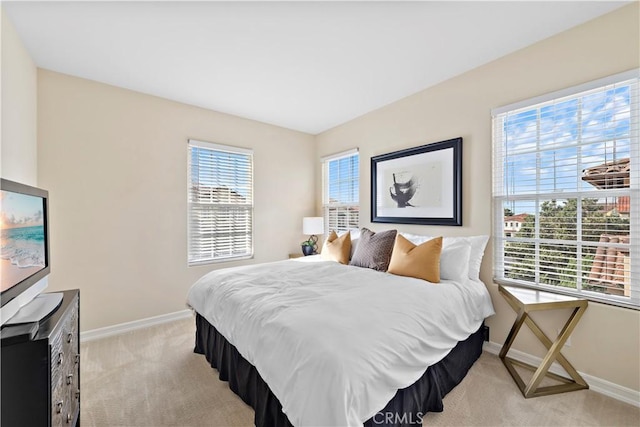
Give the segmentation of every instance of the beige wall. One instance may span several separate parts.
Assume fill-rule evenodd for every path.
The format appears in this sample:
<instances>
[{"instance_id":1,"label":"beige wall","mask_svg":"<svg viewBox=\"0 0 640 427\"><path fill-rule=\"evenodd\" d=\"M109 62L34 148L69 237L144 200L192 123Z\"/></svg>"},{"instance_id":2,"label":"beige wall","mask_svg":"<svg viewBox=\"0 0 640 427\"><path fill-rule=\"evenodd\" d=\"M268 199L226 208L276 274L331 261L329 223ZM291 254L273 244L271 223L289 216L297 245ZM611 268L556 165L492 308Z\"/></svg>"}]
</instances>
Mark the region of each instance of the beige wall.
<instances>
[{"instance_id":1,"label":"beige wall","mask_svg":"<svg viewBox=\"0 0 640 427\"><path fill-rule=\"evenodd\" d=\"M286 259L290 251L300 252L302 216L313 214L314 200L313 190L315 149L314 136L174 102L82 79L43 70L38 71L38 162L39 184L50 191L51 252L52 264L48 290L75 288L81 289L82 331L173 312L185 309L186 294L191 284L206 272L214 269L242 264ZM255 184L255 258L250 261L187 267L187 142L189 138L254 149Z\"/></svg>"},{"instance_id":2,"label":"beige wall","mask_svg":"<svg viewBox=\"0 0 640 427\"><path fill-rule=\"evenodd\" d=\"M491 233L491 146L490 109L639 66L638 4L634 4L462 75L314 137L300 133L39 69L37 80L37 168L38 184L51 193L52 267L49 290L79 288L82 292L83 331L181 310L190 284L210 269L286 258L288 252L299 251L301 216L321 212L320 156L360 147L362 225L379 230L390 226L369 223L369 158L374 155L459 136L464 137L464 227L397 226L401 230L424 234L469 235ZM256 257L251 261L188 268L186 258L186 141L188 137L255 149ZM640 312L592 303L564 352L580 371L638 391L640 387ZM497 313L488 321L494 342L502 342L515 316L491 282L491 248L487 249L481 277L489 286ZM529 334L517 340L516 349L542 356L542 349ZM35 148L18 147L20 168L35 169ZM564 312L538 319L546 331L553 332L562 324ZM5 33L3 17L2 75L5 79ZM28 100L35 91L26 83L22 92ZM27 124L18 126L23 134L36 131ZM2 82L3 123L5 119L5 86ZM3 177L5 166L5 130L3 126Z\"/></svg>"},{"instance_id":3,"label":"beige wall","mask_svg":"<svg viewBox=\"0 0 640 427\"><path fill-rule=\"evenodd\" d=\"M1 104L0 175L4 178L32 185L37 185L37 69L4 11L0 7L1 21Z\"/></svg>"},{"instance_id":4,"label":"beige wall","mask_svg":"<svg viewBox=\"0 0 640 427\"><path fill-rule=\"evenodd\" d=\"M392 227L418 234L470 235L491 234L491 109L521 100L638 67L640 63L638 4L636 3L531 46L361 117L317 136L318 157L355 147L360 147L361 165L361 225L377 230L386 229L391 225L370 223L370 156L460 136L463 137L463 227L410 226L398 225ZM640 390L640 312L592 303L571 339L571 346L563 351L578 370L635 390ZM491 244L486 252L481 274L492 295L497 314L488 320L492 341L502 343L515 317L514 313L498 294L496 285L492 283ZM542 345L535 342L531 334L517 338L515 348L540 357L544 354ZM556 334L568 313L545 314L544 318L536 317L547 332ZM316 210L321 213L320 174L316 174Z\"/></svg>"}]
</instances>

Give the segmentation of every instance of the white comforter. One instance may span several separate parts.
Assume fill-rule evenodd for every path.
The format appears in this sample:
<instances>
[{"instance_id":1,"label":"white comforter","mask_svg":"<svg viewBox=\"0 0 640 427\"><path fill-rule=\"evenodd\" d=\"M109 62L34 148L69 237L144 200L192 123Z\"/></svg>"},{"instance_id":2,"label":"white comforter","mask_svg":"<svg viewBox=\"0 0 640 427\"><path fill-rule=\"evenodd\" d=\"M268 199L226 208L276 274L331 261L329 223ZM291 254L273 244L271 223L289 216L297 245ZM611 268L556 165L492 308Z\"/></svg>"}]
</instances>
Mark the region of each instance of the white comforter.
<instances>
[{"instance_id":1,"label":"white comforter","mask_svg":"<svg viewBox=\"0 0 640 427\"><path fill-rule=\"evenodd\" d=\"M212 324L258 371L282 405L283 411L295 426L359 426L384 407L393 397L398 389L408 387L423 375L427 367L441 360L456 344L477 330L484 319L494 313L489 295L483 283L469 280L464 283L445 281L437 284L332 262L299 262L291 260L214 271L204 276L193 285L188 296L188 303Z\"/></svg>"}]
</instances>

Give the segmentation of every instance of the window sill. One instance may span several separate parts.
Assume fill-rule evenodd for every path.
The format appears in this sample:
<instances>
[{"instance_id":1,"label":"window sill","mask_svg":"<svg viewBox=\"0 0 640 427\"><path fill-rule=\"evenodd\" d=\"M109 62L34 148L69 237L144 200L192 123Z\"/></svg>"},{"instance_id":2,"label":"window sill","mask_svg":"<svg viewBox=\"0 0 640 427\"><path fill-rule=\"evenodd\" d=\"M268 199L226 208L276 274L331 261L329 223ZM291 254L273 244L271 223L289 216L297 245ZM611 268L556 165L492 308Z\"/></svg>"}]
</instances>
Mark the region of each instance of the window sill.
<instances>
[{"instance_id":1,"label":"window sill","mask_svg":"<svg viewBox=\"0 0 640 427\"><path fill-rule=\"evenodd\" d=\"M599 296L597 293L586 291L581 292L573 291L568 288L562 288L554 286L550 286L541 284L535 285L528 282L524 282L515 280L508 280L493 277L493 282L497 284L516 286L537 290L580 298L583 298L589 301L622 308L640 311L640 305L613 298Z\"/></svg>"},{"instance_id":2,"label":"window sill","mask_svg":"<svg viewBox=\"0 0 640 427\"><path fill-rule=\"evenodd\" d=\"M252 259L254 258L254 254L239 256L233 257L229 257L214 259L203 260L191 262L188 262L188 267L196 267L204 265L213 264L225 263L229 262L233 262Z\"/></svg>"}]
</instances>

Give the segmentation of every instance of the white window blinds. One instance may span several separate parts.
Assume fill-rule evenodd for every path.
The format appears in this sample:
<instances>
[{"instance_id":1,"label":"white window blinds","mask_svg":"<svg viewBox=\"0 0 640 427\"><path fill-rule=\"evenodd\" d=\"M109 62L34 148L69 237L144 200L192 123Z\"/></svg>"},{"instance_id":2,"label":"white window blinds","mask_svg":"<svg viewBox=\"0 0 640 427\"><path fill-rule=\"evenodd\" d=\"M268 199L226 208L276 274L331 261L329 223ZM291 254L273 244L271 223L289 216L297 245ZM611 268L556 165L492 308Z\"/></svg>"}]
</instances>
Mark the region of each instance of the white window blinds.
<instances>
[{"instance_id":1,"label":"white window blinds","mask_svg":"<svg viewBox=\"0 0 640 427\"><path fill-rule=\"evenodd\" d=\"M338 232L359 228L359 158L358 149L345 152L323 158L323 198L325 225L325 232L328 233L333 230Z\"/></svg>"},{"instance_id":2,"label":"white window blinds","mask_svg":"<svg viewBox=\"0 0 640 427\"><path fill-rule=\"evenodd\" d=\"M563 293L575 294L598 301L634 308L640 307L640 270L639 129L639 71L635 70L567 90L493 111L493 134L494 272L496 281L514 282Z\"/></svg>"},{"instance_id":3,"label":"white window blinds","mask_svg":"<svg viewBox=\"0 0 640 427\"><path fill-rule=\"evenodd\" d=\"M218 145L189 139L188 148L188 265L195 265L210 262L252 257L253 253L253 154L251 150Z\"/></svg>"}]
</instances>

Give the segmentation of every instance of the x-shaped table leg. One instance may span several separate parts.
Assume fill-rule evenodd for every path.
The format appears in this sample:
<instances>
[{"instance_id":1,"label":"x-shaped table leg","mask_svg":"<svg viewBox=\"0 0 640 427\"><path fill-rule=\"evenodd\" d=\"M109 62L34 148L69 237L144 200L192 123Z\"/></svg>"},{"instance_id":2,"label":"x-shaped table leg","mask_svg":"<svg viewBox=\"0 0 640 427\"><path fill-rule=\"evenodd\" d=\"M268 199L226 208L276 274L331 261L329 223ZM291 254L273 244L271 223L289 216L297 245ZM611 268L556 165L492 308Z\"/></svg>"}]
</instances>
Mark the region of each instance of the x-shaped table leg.
<instances>
[{"instance_id":1,"label":"x-shaped table leg","mask_svg":"<svg viewBox=\"0 0 640 427\"><path fill-rule=\"evenodd\" d=\"M555 341L549 339L531 317L525 307L522 307L510 298L505 298L517 314L516 319L499 354L505 366L526 398L552 394L588 388L588 384L562 354L561 349L586 310L586 305L575 306L570 316ZM536 367L513 359L506 356L523 324L526 324L548 350L540 365ZM548 372L555 359L563 367L571 378L570 379ZM521 377L515 369L514 365L535 371L528 384L525 384ZM563 382L564 384L538 388L545 376Z\"/></svg>"}]
</instances>

